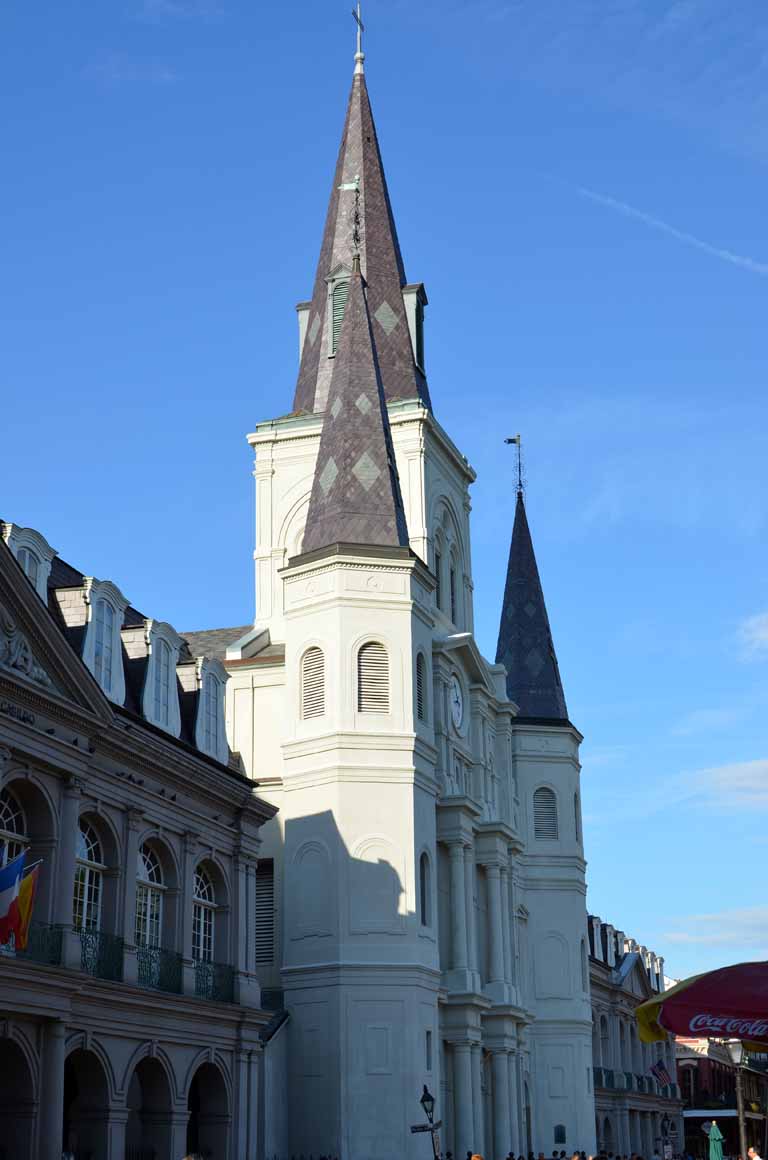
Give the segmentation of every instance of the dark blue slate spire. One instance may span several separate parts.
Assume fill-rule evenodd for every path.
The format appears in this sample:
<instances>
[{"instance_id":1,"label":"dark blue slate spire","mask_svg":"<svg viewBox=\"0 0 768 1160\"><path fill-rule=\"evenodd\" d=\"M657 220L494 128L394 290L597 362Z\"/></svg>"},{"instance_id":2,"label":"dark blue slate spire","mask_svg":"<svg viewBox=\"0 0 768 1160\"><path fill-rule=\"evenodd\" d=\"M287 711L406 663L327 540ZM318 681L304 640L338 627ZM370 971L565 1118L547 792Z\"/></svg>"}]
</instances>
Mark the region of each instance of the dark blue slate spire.
<instances>
[{"instance_id":1,"label":"dark blue slate spire","mask_svg":"<svg viewBox=\"0 0 768 1160\"><path fill-rule=\"evenodd\" d=\"M568 721L566 704L524 504L522 491L518 489L515 515L495 662L504 664L507 669L507 694L519 707L521 717L562 722Z\"/></svg>"}]
</instances>

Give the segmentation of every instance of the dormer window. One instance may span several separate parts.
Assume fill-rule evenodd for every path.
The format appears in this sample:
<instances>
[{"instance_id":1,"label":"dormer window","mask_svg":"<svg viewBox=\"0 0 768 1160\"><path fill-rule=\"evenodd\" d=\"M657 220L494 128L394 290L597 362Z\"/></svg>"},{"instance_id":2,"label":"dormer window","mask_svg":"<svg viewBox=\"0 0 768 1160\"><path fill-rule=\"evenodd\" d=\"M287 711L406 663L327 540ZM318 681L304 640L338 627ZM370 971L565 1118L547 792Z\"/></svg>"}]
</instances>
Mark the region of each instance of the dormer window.
<instances>
[{"instance_id":1,"label":"dormer window","mask_svg":"<svg viewBox=\"0 0 768 1160\"><path fill-rule=\"evenodd\" d=\"M41 534L34 529L22 527L16 524L0 522L0 535L7 544L30 583L42 600L47 602L47 588L53 560L56 554Z\"/></svg>"},{"instance_id":2,"label":"dormer window","mask_svg":"<svg viewBox=\"0 0 768 1160\"><path fill-rule=\"evenodd\" d=\"M224 705L227 674L222 664L217 659L208 657L198 657L196 661L197 685L197 707L195 733L195 742L198 748L220 762L226 764L229 759L229 749L225 729Z\"/></svg>"},{"instance_id":3,"label":"dormer window","mask_svg":"<svg viewBox=\"0 0 768 1160\"><path fill-rule=\"evenodd\" d=\"M156 645L156 653L154 669L154 714L156 722L160 725L167 728L169 724L170 712L171 648L165 640L159 639Z\"/></svg>"},{"instance_id":4,"label":"dormer window","mask_svg":"<svg viewBox=\"0 0 768 1160\"><path fill-rule=\"evenodd\" d=\"M204 691L205 747L208 752L215 753L218 749L219 738L218 721L219 693L219 681L212 675L208 673L205 680Z\"/></svg>"},{"instance_id":5,"label":"dormer window","mask_svg":"<svg viewBox=\"0 0 768 1160\"><path fill-rule=\"evenodd\" d=\"M123 629L122 639L130 656L139 656L139 646L142 642L148 658L142 705L143 715L154 724L174 736L179 736L181 728L180 706L177 679L177 666L182 640L169 623L147 618L144 622L143 631L135 628Z\"/></svg>"},{"instance_id":6,"label":"dormer window","mask_svg":"<svg viewBox=\"0 0 768 1160\"><path fill-rule=\"evenodd\" d=\"M106 599L100 599L96 601L95 618L94 676L107 694L112 691L115 613L111 604Z\"/></svg>"},{"instance_id":7,"label":"dormer window","mask_svg":"<svg viewBox=\"0 0 768 1160\"><path fill-rule=\"evenodd\" d=\"M30 582L37 590L40 567L40 562L37 556L31 549L21 548L18 553L17 558L18 562L30 581Z\"/></svg>"}]
</instances>

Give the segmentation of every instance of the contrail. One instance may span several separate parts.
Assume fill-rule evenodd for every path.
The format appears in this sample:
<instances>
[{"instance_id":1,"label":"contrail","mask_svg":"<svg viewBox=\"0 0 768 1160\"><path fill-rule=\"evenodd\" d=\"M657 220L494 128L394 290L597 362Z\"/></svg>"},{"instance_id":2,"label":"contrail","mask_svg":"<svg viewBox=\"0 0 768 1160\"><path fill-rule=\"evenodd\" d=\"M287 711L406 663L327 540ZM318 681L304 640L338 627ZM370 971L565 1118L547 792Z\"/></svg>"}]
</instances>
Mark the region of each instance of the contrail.
<instances>
[{"instance_id":1,"label":"contrail","mask_svg":"<svg viewBox=\"0 0 768 1160\"><path fill-rule=\"evenodd\" d=\"M768 275L768 263L763 263L715 246L691 234L680 230L664 221L657 218L626 203L581 186L576 186L576 191L582 196L594 202L636 219L687 244L722 260L761 275Z\"/></svg>"}]
</instances>

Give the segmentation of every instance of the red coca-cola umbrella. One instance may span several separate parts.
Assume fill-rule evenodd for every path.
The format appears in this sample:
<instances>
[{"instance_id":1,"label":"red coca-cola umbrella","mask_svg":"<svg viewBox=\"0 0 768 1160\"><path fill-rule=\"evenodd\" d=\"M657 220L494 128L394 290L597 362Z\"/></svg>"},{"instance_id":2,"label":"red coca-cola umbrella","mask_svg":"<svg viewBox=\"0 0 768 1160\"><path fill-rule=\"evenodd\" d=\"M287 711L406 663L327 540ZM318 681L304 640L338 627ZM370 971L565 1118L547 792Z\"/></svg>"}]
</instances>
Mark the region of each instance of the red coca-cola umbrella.
<instances>
[{"instance_id":1,"label":"red coca-cola umbrella","mask_svg":"<svg viewBox=\"0 0 768 1160\"><path fill-rule=\"evenodd\" d=\"M648 1043L663 1040L668 1032L678 1035L705 1038L712 1037L738 1039L758 1045L763 1051L768 1043L768 962L750 962L722 968L688 978L636 1008L640 1039Z\"/></svg>"}]
</instances>

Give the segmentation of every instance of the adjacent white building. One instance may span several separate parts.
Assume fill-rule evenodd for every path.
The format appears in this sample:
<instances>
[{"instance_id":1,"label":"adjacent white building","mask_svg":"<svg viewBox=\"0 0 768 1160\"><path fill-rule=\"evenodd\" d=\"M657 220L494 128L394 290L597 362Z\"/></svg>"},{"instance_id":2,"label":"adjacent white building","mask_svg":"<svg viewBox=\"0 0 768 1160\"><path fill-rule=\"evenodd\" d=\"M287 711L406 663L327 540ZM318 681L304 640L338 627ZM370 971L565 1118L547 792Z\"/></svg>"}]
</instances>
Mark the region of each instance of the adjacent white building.
<instances>
[{"instance_id":1,"label":"adjacent white building","mask_svg":"<svg viewBox=\"0 0 768 1160\"><path fill-rule=\"evenodd\" d=\"M287 1012L286 1075L265 1146L269 1154L381 1158L424 1157L428 1142L408 1129L422 1117L418 1099L425 1083L436 1097L442 1148L462 1157L469 1148L500 1160L510 1151L595 1149L585 874L579 790L579 733L568 717L521 493L508 499L514 524L496 663L482 656L474 637L469 493L475 472L435 415L426 381L423 320L427 297L422 284L406 281L359 50L312 296L298 307L301 360L292 413L258 424L251 436L256 488L256 604L253 630L210 631L204 639L229 672L226 713L229 742L278 814L262 828L262 856L274 861L275 939L259 968L262 990Z\"/></svg>"}]
</instances>

